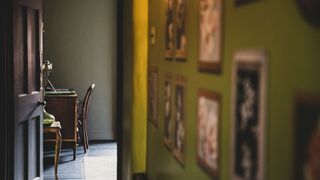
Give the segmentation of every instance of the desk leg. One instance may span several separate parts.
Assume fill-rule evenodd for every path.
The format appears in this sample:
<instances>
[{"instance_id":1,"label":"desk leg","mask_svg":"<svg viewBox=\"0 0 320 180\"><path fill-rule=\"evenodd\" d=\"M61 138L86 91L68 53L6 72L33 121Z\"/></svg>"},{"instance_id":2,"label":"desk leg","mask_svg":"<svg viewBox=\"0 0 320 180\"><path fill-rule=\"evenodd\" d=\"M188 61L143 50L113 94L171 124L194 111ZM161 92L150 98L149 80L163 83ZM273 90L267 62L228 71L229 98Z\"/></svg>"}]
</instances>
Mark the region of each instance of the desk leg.
<instances>
[{"instance_id":1,"label":"desk leg","mask_svg":"<svg viewBox=\"0 0 320 180\"><path fill-rule=\"evenodd\" d=\"M77 141L74 142L73 153L73 160L76 160L77 146Z\"/></svg>"},{"instance_id":2,"label":"desk leg","mask_svg":"<svg viewBox=\"0 0 320 180\"><path fill-rule=\"evenodd\" d=\"M57 180L58 178L58 170L59 158L61 146L61 143L62 139L60 131L59 131L57 132L56 133L56 137L55 152L54 162L55 170L55 176Z\"/></svg>"}]
</instances>

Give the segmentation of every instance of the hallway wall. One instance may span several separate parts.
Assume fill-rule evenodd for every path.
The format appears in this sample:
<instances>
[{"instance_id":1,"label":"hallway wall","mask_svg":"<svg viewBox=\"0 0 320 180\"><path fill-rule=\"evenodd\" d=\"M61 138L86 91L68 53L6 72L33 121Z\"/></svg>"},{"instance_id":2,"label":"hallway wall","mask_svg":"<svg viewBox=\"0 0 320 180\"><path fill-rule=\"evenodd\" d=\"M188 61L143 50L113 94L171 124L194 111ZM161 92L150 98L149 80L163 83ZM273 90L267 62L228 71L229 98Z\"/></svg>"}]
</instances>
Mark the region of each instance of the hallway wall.
<instances>
[{"instance_id":1,"label":"hallway wall","mask_svg":"<svg viewBox=\"0 0 320 180\"><path fill-rule=\"evenodd\" d=\"M44 39L44 60L50 60L53 64L53 71L49 78L56 88L74 88L78 94L79 99L82 100L90 84L94 83L96 84L91 101L88 120L89 120L88 127L89 139L114 139L115 115L115 77L117 45L117 15L116 0L95 0L94 2L85 0L44 0L43 11L43 18L45 26Z\"/></svg>"},{"instance_id":2,"label":"hallway wall","mask_svg":"<svg viewBox=\"0 0 320 180\"><path fill-rule=\"evenodd\" d=\"M266 180L293 180L294 115L294 97L297 92L303 91L320 93L320 50L320 29L310 25L302 16L294 0L262 0L236 7L233 0L223 1L222 70L221 74L215 74L199 72L197 68L198 54L198 28L199 18L198 14L199 1L187 0L187 18L188 58L186 62L166 61L164 57L165 1L149 1L149 31L152 25L156 27L156 45L149 45L149 65L159 67L158 96L159 125L157 129L152 123L148 122L147 151L147 173L150 180L175 180L179 179L190 180L208 180L212 178L199 167L196 161L196 141L197 93L199 88L212 90L221 94L222 100L222 113L220 121L220 137L219 141L220 151L219 161L220 165L219 180L231 180L231 150L230 146L231 136L231 65L235 49L260 48L267 50L269 57L269 64L267 93L266 156ZM163 140L164 128L163 130L164 77L167 72L176 75L182 75L187 78L186 115L186 157L184 166L180 165L164 145Z\"/></svg>"}]
</instances>

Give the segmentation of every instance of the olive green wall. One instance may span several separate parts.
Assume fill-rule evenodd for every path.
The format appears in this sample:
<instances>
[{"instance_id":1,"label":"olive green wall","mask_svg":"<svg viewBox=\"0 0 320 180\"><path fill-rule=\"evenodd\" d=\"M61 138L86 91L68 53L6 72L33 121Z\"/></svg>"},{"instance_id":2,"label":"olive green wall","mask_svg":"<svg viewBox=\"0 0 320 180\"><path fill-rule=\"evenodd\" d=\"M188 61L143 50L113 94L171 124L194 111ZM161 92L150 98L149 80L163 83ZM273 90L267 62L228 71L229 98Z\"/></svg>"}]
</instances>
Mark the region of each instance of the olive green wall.
<instances>
[{"instance_id":1,"label":"olive green wall","mask_svg":"<svg viewBox=\"0 0 320 180\"><path fill-rule=\"evenodd\" d=\"M44 40L44 60L50 60L53 64L53 70L49 78L56 88L73 88L77 91L79 99L83 99L87 89L92 83L96 84L91 101L88 120L88 129L89 139L97 139L101 140L108 139L114 139L115 109L115 74L117 54L117 13L117 0L97 0L93 1L83 0L43 0L43 20L45 25Z\"/></svg>"},{"instance_id":2,"label":"olive green wall","mask_svg":"<svg viewBox=\"0 0 320 180\"><path fill-rule=\"evenodd\" d=\"M291 180L293 168L293 112L294 94L299 91L308 91L320 93L320 50L320 30L307 23L300 14L294 0L262 0L238 7L234 6L234 0L223 0L223 36L222 55L223 61L221 74L211 74L198 72L197 67L198 41L198 0L187 0L187 24L188 46L188 58L187 62L168 61L164 60L164 36L165 10L164 1L151 0L149 6L149 28L155 25L157 34L155 45L149 45L149 65L156 65L159 69L159 129L148 122L147 149L147 172L150 180L172 180L183 179L198 180L212 179L196 164L196 95L199 88L209 89L220 93L222 97L222 106L220 146L220 179L225 180L231 179L230 161L231 151L230 147L231 135L230 129L231 125L231 66L233 53L236 49L259 48L266 49L270 55L268 64L269 64L267 97L266 152L266 179L273 180ZM185 76L188 81L187 86L186 109L186 162L184 167L180 166L163 144L163 96L164 76L167 72Z\"/></svg>"}]
</instances>

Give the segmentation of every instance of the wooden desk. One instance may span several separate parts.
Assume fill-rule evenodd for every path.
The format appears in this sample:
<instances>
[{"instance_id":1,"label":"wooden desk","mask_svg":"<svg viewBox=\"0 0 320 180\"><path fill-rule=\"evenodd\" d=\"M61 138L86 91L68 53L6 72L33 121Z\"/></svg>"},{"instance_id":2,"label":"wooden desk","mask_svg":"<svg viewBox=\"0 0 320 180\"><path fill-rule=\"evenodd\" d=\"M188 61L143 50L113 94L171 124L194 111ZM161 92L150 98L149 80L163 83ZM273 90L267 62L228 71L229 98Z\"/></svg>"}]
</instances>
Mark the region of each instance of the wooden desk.
<instances>
[{"instance_id":1,"label":"wooden desk","mask_svg":"<svg viewBox=\"0 0 320 180\"><path fill-rule=\"evenodd\" d=\"M62 148L66 147L70 147L70 145L72 145L73 151L73 159L76 159L77 139L77 106L78 104L77 95L74 90L73 92L62 94L64 93L46 93L45 98L46 104L45 108L47 112L54 115L57 120L59 120L62 128L61 130L62 138Z\"/></svg>"},{"instance_id":2,"label":"wooden desk","mask_svg":"<svg viewBox=\"0 0 320 180\"><path fill-rule=\"evenodd\" d=\"M54 160L55 174L56 180L58 177L58 170L59 158L61 146L62 139L61 134L61 127L52 127L48 126L47 128L46 125L43 129L43 133L53 133L55 134L55 138L49 139L44 139L45 142L55 142L55 155Z\"/></svg>"}]
</instances>

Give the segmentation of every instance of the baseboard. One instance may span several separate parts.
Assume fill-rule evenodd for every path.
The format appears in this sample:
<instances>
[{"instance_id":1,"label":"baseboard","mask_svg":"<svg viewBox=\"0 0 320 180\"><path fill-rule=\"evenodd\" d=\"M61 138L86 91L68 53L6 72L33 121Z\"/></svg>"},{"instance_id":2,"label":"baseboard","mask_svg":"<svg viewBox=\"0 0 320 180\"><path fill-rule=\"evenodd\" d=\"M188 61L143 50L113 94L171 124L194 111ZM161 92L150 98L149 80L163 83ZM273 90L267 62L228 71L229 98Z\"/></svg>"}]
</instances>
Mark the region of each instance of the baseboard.
<instances>
[{"instance_id":1,"label":"baseboard","mask_svg":"<svg viewBox=\"0 0 320 180\"><path fill-rule=\"evenodd\" d=\"M89 140L89 143L115 143L118 141L114 140Z\"/></svg>"},{"instance_id":2,"label":"baseboard","mask_svg":"<svg viewBox=\"0 0 320 180\"><path fill-rule=\"evenodd\" d=\"M112 133L102 132L89 132L89 140L113 140L114 138Z\"/></svg>"}]
</instances>

